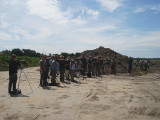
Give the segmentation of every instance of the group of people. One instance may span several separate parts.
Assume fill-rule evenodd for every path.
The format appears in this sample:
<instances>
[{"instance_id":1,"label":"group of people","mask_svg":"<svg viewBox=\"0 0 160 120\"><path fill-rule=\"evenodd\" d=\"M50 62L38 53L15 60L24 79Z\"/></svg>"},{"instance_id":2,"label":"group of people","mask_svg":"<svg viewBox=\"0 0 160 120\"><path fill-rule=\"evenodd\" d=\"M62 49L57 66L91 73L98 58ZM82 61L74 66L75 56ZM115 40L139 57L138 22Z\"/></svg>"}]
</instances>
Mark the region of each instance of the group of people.
<instances>
[{"instance_id":1,"label":"group of people","mask_svg":"<svg viewBox=\"0 0 160 120\"><path fill-rule=\"evenodd\" d=\"M68 58L70 57L65 58L61 55L59 58L59 60L57 56L53 55L50 57L45 56L47 55L42 55L42 59L40 61L40 75L41 73L40 82L40 86L46 86L48 85L47 78L50 78L49 76L51 76L51 83L49 84L53 85L57 85L57 76L60 75L60 82L65 82L65 79L69 81L69 82L73 82L75 81L74 79L77 75L76 73L80 73L78 75L83 76L91 77L92 76L100 76L104 74L105 74L104 64L106 63L106 60L103 59L103 56L99 56L95 57L89 56L88 60L83 54L82 57L80 59L76 59L76 57ZM116 62L115 58L112 58L111 62L110 60L111 68L111 72L112 74L116 74Z\"/></svg>"},{"instance_id":2,"label":"group of people","mask_svg":"<svg viewBox=\"0 0 160 120\"><path fill-rule=\"evenodd\" d=\"M75 72L77 65L76 58L74 57L70 59L71 58L68 58L64 59L64 56L60 56L60 59L58 59L58 57L53 55L51 56L53 57L49 58L48 59L46 55L43 55L41 60L40 61L40 75L41 73L40 84L42 86L46 86L48 85L47 78L49 78L49 74L51 77L51 84L53 85L57 85L57 83L56 79L58 74L60 74L60 82L65 82L65 77L66 79L67 80L74 81L75 73ZM68 77L70 76L71 78Z\"/></svg>"},{"instance_id":3,"label":"group of people","mask_svg":"<svg viewBox=\"0 0 160 120\"><path fill-rule=\"evenodd\" d=\"M141 71L145 70L146 71L149 69L150 65L150 60L141 60L139 61L140 69Z\"/></svg>"},{"instance_id":4,"label":"group of people","mask_svg":"<svg viewBox=\"0 0 160 120\"><path fill-rule=\"evenodd\" d=\"M53 55L50 57L45 56L47 55L42 55L42 57L40 61L40 86L48 86L49 84L52 85L57 85L57 76L60 75L60 82L66 82L65 79L68 80L69 84L71 82L75 82L74 78L78 76L78 75L84 77L90 77L95 76L99 77L104 74L106 74L105 66L108 65L110 66L111 70L111 74L116 74L116 60L114 57L110 60L106 60L101 56L94 57L90 56L89 56L88 60L83 54L82 57L80 59L76 59L76 57L68 58L70 57L64 58L64 56L60 56L60 58L56 57L58 56ZM14 54L13 54L9 63L9 81L8 92L11 93L16 93L16 89L17 75L18 66L20 66L20 62L16 59L16 55ZM132 69L132 66L133 58L129 58L129 68L128 73L130 73ZM48 80L46 79L50 78L51 75L51 83L48 83ZM13 91L11 91L12 85L13 87Z\"/></svg>"}]
</instances>

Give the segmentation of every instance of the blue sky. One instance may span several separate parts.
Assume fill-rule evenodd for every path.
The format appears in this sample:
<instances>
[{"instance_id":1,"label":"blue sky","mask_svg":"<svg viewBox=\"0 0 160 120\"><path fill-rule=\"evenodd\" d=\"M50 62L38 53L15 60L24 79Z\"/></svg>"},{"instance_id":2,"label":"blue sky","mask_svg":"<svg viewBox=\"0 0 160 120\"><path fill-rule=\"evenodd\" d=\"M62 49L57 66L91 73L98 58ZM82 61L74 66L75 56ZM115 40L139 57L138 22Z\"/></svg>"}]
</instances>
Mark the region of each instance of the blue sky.
<instances>
[{"instance_id":1,"label":"blue sky","mask_svg":"<svg viewBox=\"0 0 160 120\"><path fill-rule=\"evenodd\" d=\"M136 57L160 57L159 50L160 52L160 0L0 0L0 51L2 50L9 49L10 50L14 48L26 49L30 49L45 53L55 53L68 52L70 53L81 52L85 50L94 49L100 46L103 46L107 48L110 48L124 55Z\"/></svg>"}]
</instances>

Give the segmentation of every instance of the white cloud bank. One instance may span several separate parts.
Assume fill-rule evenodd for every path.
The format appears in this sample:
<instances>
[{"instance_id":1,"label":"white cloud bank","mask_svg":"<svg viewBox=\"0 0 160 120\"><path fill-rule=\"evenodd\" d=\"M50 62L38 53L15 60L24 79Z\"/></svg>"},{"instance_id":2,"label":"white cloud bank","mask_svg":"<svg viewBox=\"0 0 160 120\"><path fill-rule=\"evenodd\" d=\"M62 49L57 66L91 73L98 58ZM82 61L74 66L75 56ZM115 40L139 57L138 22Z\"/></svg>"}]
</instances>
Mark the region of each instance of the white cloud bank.
<instances>
[{"instance_id":1,"label":"white cloud bank","mask_svg":"<svg viewBox=\"0 0 160 120\"><path fill-rule=\"evenodd\" d=\"M60 21L64 21L68 19L69 19L66 15L65 17L65 13L62 12L59 8L59 4L58 0L28 0L27 4L27 8L28 8L30 14L35 15L37 15L44 19L56 22Z\"/></svg>"},{"instance_id":2,"label":"white cloud bank","mask_svg":"<svg viewBox=\"0 0 160 120\"><path fill-rule=\"evenodd\" d=\"M109 12L113 12L114 11L119 7L123 4L122 3L121 4L122 0L95 0L100 3L103 9Z\"/></svg>"},{"instance_id":3,"label":"white cloud bank","mask_svg":"<svg viewBox=\"0 0 160 120\"><path fill-rule=\"evenodd\" d=\"M136 8L138 9L134 10L134 13L140 13L145 12L145 9L143 8Z\"/></svg>"}]
</instances>

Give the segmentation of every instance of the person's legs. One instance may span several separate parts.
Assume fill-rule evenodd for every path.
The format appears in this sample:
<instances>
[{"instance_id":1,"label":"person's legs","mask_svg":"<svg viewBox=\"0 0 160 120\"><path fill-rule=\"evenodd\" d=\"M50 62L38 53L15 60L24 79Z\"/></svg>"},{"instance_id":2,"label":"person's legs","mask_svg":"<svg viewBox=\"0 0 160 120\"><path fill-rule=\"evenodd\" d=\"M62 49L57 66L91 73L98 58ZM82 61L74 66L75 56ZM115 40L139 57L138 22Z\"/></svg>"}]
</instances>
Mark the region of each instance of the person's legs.
<instances>
[{"instance_id":1,"label":"person's legs","mask_svg":"<svg viewBox=\"0 0 160 120\"><path fill-rule=\"evenodd\" d=\"M56 70L53 70L52 73L52 83L55 84L56 82L56 72L57 74Z\"/></svg>"},{"instance_id":2,"label":"person's legs","mask_svg":"<svg viewBox=\"0 0 160 120\"><path fill-rule=\"evenodd\" d=\"M62 80L64 83L64 77L65 69L63 69L62 72Z\"/></svg>"},{"instance_id":3,"label":"person's legs","mask_svg":"<svg viewBox=\"0 0 160 120\"><path fill-rule=\"evenodd\" d=\"M62 78L62 74L63 74L62 70L60 70L60 81L62 82L63 81Z\"/></svg>"},{"instance_id":4,"label":"person's legs","mask_svg":"<svg viewBox=\"0 0 160 120\"><path fill-rule=\"evenodd\" d=\"M17 75L14 75L13 84L13 93L16 93L16 87L17 79Z\"/></svg>"},{"instance_id":5,"label":"person's legs","mask_svg":"<svg viewBox=\"0 0 160 120\"><path fill-rule=\"evenodd\" d=\"M69 70L65 70L65 75L67 81L69 78Z\"/></svg>"},{"instance_id":6,"label":"person's legs","mask_svg":"<svg viewBox=\"0 0 160 120\"><path fill-rule=\"evenodd\" d=\"M42 76L43 78L42 77L42 82L43 86L47 86L47 75L48 77L47 72L44 72Z\"/></svg>"},{"instance_id":7,"label":"person's legs","mask_svg":"<svg viewBox=\"0 0 160 120\"><path fill-rule=\"evenodd\" d=\"M11 89L13 82L12 78L13 77L9 76L9 81L8 88L8 92L11 93Z\"/></svg>"},{"instance_id":8,"label":"person's legs","mask_svg":"<svg viewBox=\"0 0 160 120\"><path fill-rule=\"evenodd\" d=\"M114 75L116 75L116 68L114 66Z\"/></svg>"},{"instance_id":9,"label":"person's legs","mask_svg":"<svg viewBox=\"0 0 160 120\"><path fill-rule=\"evenodd\" d=\"M71 70L71 81L74 81L74 70Z\"/></svg>"},{"instance_id":10,"label":"person's legs","mask_svg":"<svg viewBox=\"0 0 160 120\"><path fill-rule=\"evenodd\" d=\"M42 88L43 84L42 85L43 78L43 74L41 74L40 79L40 85Z\"/></svg>"}]
</instances>

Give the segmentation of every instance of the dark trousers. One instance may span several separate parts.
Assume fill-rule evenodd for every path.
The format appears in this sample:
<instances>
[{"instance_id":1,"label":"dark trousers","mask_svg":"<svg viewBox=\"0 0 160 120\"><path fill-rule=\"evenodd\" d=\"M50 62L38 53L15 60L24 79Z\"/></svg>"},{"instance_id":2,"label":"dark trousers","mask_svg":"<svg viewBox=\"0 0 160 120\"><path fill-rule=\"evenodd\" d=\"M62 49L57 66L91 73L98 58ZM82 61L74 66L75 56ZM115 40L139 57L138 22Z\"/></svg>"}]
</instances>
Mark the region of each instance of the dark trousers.
<instances>
[{"instance_id":1,"label":"dark trousers","mask_svg":"<svg viewBox=\"0 0 160 120\"><path fill-rule=\"evenodd\" d=\"M11 89L13 86L13 93L16 93L16 86L17 78L17 74L13 74L15 75L11 75L10 74L9 79L8 92L11 93Z\"/></svg>"},{"instance_id":2,"label":"dark trousers","mask_svg":"<svg viewBox=\"0 0 160 120\"><path fill-rule=\"evenodd\" d=\"M47 79L48 75L47 72L43 72L41 75L40 82L41 87L42 86L46 86L47 84Z\"/></svg>"},{"instance_id":3,"label":"dark trousers","mask_svg":"<svg viewBox=\"0 0 160 120\"><path fill-rule=\"evenodd\" d=\"M112 66L111 69L111 74L115 74L116 76L116 70L115 66Z\"/></svg>"},{"instance_id":4,"label":"dark trousers","mask_svg":"<svg viewBox=\"0 0 160 120\"><path fill-rule=\"evenodd\" d=\"M95 70L95 74L96 76L100 76L100 65L96 65Z\"/></svg>"},{"instance_id":5,"label":"dark trousers","mask_svg":"<svg viewBox=\"0 0 160 120\"><path fill-rule=\"evenodd\" d=\"M83 67L82 74L84 77L86 74L86 66L84 64L83 66L82 69Z\"/></svg>"},{"instance_id":6,"label":"dark trousers","mask_svg":"<svg viewBox=\"0 0 160 120\"><path fill-rule=\"evenodd\" d=\"M129 65L128 73L131 73L132 69L132 65Z\"/></svg>"},{"instance_id":7,"label":"dark trousers","mask_svg":"<svg viewBox=\"0 0 160 120\"><path fill-rule=\"evenodd\" d=\"M65 69L61 69L60 72L60 81L63 82L64 81L64 77Z\"/></svg>"},{"instance_id":8,"label":"dark trousers","mask_svg":"<svg viewBox=\"0 0 160 120\"><path fill-rule=\"evenodd\" d=\"M56 78L57 70L52 70L52 73L51 82L55 84L56 82Z\"/></svg>"}]
</instances>

